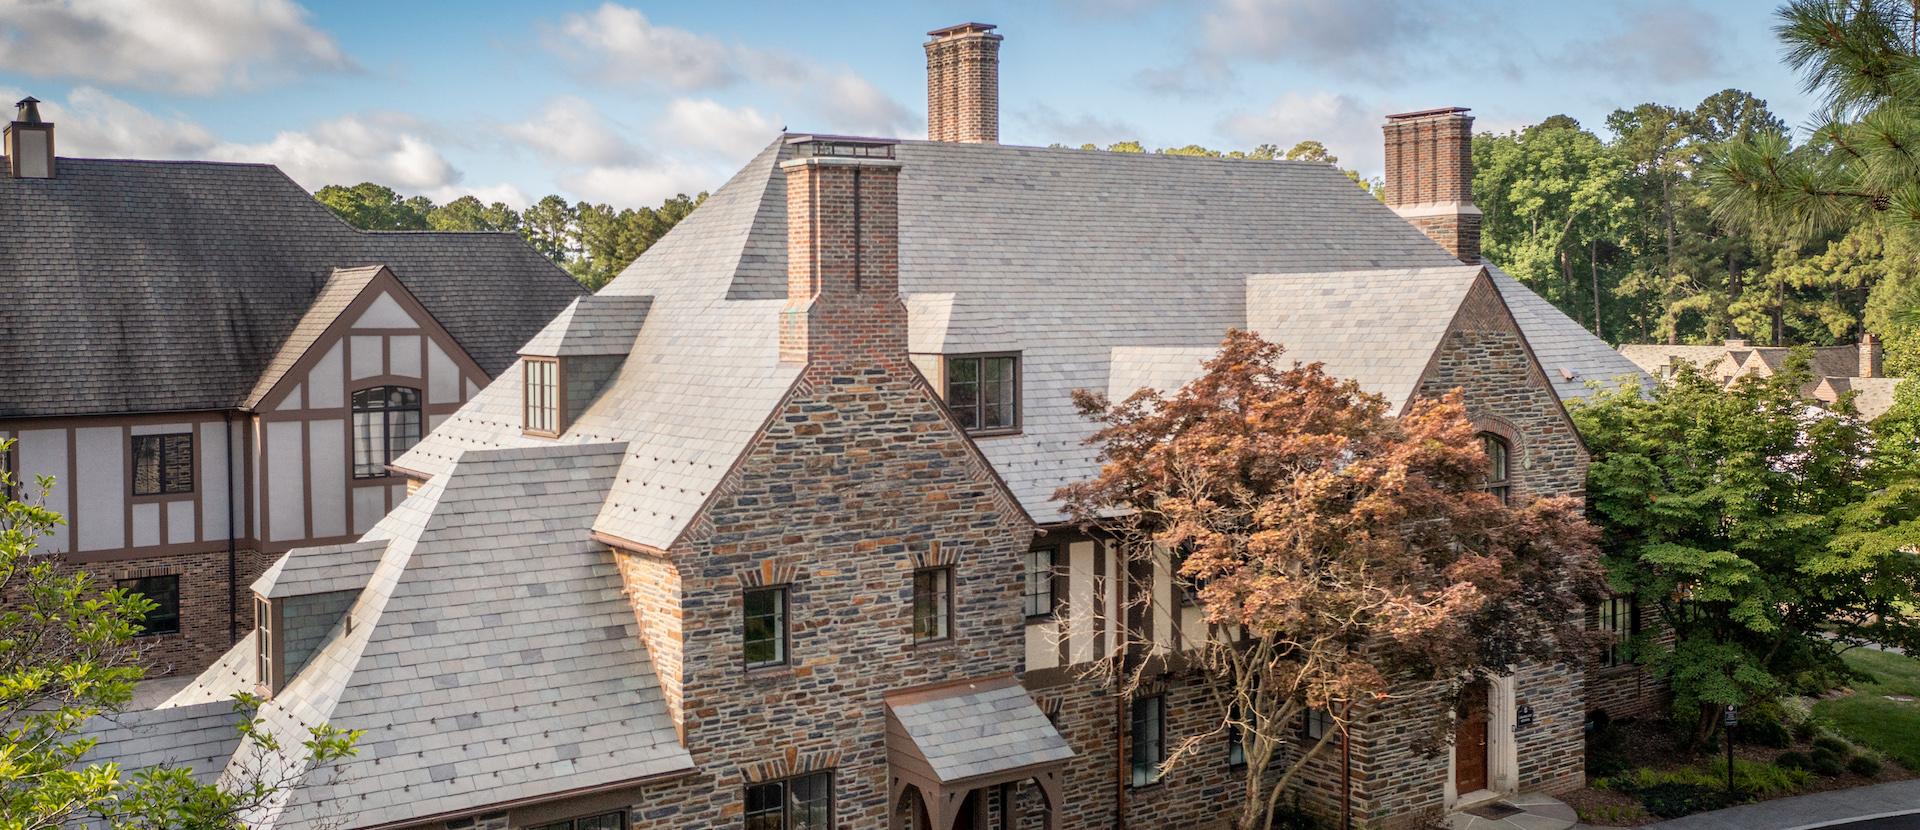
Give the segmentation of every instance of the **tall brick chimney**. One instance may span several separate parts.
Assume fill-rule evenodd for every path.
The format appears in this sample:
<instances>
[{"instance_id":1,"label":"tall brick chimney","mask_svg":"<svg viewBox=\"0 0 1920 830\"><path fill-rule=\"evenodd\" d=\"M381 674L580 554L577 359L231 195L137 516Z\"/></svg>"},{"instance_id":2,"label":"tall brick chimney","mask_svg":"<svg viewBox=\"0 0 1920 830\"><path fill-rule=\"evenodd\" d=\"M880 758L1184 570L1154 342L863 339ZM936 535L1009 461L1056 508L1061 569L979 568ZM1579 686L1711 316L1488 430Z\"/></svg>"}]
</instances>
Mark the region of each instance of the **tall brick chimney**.
<instances>
[{"instance_id":1,"label":"tall brick chimney","mask_svg":"<svg viewBox=\"0 0 1920 830\"><path fill-rule=\"evenodd\" d=\"M924 44L927 60L928 138L932 141L993 144L998 142L998 51L1003 37L992 33L995 25L969 22L928 32L932 39Z\"/></svg>"},{"instance_id":2,"label":"tall brick chimney","mask_svg":"<svg viewBox=\"0 0 1920 830\"><path fill-rule=\"evenodd\" d=\"M1883 376L1883 350L1875 335L1869 332L1863 332L1858 342L1859 358L1859 365L1858 376L1864 378L1875 378Z\"/></svg>"},{"instance_id":3,"label":"tall brick chimney","mask_svg":"<svg viewBox=\"0 0 1920 830\"><path fill-rule=\"evenodd\" d=\"M786 177L788 224L788 299L781 316L780 353L782 361L828 365L889 365L907 362L907 313L899 292L897 188L900 168L890 140L823 136L794 136L795 156L781 165Z\"/></svg>"},{"instance_id":4,"label":"tall brick chimney","mask_svg":"<svg viewBox=\"0 0 1920 830\"><path fill-rule=\"evenodd\" d=\"M1473 171L1470 144L1473 119L1465 108L1443 108L1388 116L1384 127L1386 176L1385 201L1397 213L1464 262L1475 265L1480 262L1481 211L1474 205L1471 190Z\"/></svg>"}]
</instances>

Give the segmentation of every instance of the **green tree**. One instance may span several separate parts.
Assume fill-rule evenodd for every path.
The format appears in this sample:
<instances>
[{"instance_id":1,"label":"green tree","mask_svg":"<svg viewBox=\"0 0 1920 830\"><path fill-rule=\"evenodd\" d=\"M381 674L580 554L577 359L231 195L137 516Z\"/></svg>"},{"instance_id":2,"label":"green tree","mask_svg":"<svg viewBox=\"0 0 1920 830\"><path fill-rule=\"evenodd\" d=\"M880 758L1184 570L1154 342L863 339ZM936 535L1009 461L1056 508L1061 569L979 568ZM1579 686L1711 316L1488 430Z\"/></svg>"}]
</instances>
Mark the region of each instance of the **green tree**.
<instances>
[{"instance_id":1,"label":"green tree","mask_svg":"<svg viewBox=\"0 0 1920 830\"><path fill-rule=\"evenodd\" d=\"M1628 650L1671 686L1679 718L1691 722L1695 746L1712 735L1721 706L1764 700L1783 692L1804 672L1840 670L1833 644L1879 643L1910 648L1920 644L1920 621L1911 602L1920 583L1920 558L1910 554L1920 493L1912 483L1911 467L1876 451L1875 437L1843 401L1837 417L1809 408L1798 392L1809 379L1807 353L1798 351L1781 372L1769 378L1748 377L1729 389L1689 366L1648 394L1635 387L1604 393L1571 409L1592 454L1588 485L1590 510L1602 528L1602 546L1611 587L1657 607L1674 634L1671 645L1641 634Z\"/></svg>"},{"instance_id":2,"label":"green tree","mask_svg":"<svg viewBox=\"0 0 1920 830\"><path fill-rule=\"evenodd\" d=\"M127 774L114 763L91 763L87 757L95 742L83 733L89 721L126 705L143 673L133 639L154 602L120 588L100 586L85 572L63 573L51 556L37 555L34 550L63 520L43 505L54 480L47 476L25 486L0 467L0 595L9 599L0 609L0 827L9 830L51 830L84 821L99 821L117 830L242 830L241 816L263 804L289 782L264 769L229 777L221 786L197 783L190 769L160 766ZM358 734L321 725L310 730L302 751L318 765L351 755ZM252 714L260 702L243 694L235 702L241 736L271 754L283 751L275 736L258 729ZM0 454L12 444L0 440Z\"/></svg>"},{"instance_id":3,"label":"green tree","mask_svg":"<svg viewBox=\"0 0 1920 830\"><path fill-rule=\"evenodd\" d=\"M419 196L408 198L402 197L391 188L370 182L365 182L349 187L330 185L322 188L314 195L320 202L331 209L350 225L367 230L423 230L429 228L428 214L432 207L431 201Z\"/></svg>"},{"instance_id":4,"label":"green tree","mask_svg":"<svg viewBox=\"0 0 1920 830\"><path fill-rule=\"evenodd\" d=\"M1899 224L1920 227L1920 105L1920 31L1911 0L1792 0L1777 11L1776 33L1786 50L1786 63L1802 74L1807 90L1823 96L1828 111L1806 144L1794 148L1784 135L1760 135L1746 141L1730 141L1715 150L1708 171L1719 215L1740 222L1760 220L1812 230L1843 228L1865 215L1880 214Z\"/></svg>"},{"instance_id":5,"label":"green tree","mask_svg":"<svg viewBox=\"0 0 1920 830\"><path fill-rule=\"evenodd\" d=\"M431 207L427 212L427 227L437 231L479 231L518 232L521 224L520 214L501 201L484 206L475 196L466 195L444 205Z\"/></svg>"}]
</instances>

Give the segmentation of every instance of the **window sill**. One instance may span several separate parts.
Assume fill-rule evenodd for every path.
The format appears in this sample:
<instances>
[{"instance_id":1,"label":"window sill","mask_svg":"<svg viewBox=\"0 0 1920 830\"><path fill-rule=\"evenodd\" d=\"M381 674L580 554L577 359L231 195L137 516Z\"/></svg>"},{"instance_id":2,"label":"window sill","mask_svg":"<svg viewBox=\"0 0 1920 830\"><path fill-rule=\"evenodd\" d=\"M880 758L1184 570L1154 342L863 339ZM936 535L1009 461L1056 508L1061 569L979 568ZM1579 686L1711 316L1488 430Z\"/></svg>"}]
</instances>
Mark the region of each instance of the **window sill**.
<instances>
[{"instance_id":1,"label":"window sill","mask_svg":"<svg viewBox=\"0 0 1920 830\"><path fill-rule=\"evenodd\" d=\"M744 676L749 683L775 683L792 680L796 676L793 664L785 663L760 666L752 666L744 668Z\"/></svg>"},{"instance_id":2,"label":"window sill","mask_svg":"<svg viewBox=\"0 0 1920 830\"><path fill-rule=\"evenodd\" d=\"M969 437L974 439L1013 436L1022 434L1021 428L1011 428L1009 429L973 430L964 430Z\"/></svg>"},{"instance_id":3,"label":"window sill","mask_svg":"<svg viewBox=\"0 0 1920 830\"><path fill-rule=\"evenodd\" d=\"M937 640L915 641L911 647L911 651L916 654L925 654L956 650L958 646L956 639L952 637L949 637Z\"/></svg>"},{"instance_id":4,"label":"window sill","mask_svg":"<svg viewBox=\"0 0 1920 830\"><path fill-rule=\"evenodd\" d=\"M164 632L142 632L133 635L133 639L140 640L155 640L179 636L183 633L179 630Z\"/></svg>"},{"instance_id":5,"label":"window sill","mask_svg":"<svg viewBox=\"0 0 1920 830\"><path fill-rule=\"evenodd\" d=\"M195 497L195 492L191 491L172 493L133 494L129 496L131 504L162 503L181 501L192 501Z\"/></svg>"}]
</instances>

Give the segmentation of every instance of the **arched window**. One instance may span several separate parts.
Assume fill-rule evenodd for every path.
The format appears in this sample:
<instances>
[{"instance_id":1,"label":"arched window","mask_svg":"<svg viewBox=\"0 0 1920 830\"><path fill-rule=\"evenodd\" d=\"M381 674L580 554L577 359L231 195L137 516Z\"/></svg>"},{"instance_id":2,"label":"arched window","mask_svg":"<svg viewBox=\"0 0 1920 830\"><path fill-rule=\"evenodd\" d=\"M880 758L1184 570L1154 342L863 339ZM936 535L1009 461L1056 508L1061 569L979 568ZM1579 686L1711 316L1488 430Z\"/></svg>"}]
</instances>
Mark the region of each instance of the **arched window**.
<instances>
[{"instance_id":1,"label":"arched window","mask_svg":"<svg viewBox=\"0 0 1920 830\"><path fill-rule=\"evenodd\" d=\"M1495 495L1504 503L1508 503L1510 496L1510 446L1505 439L1492 433L1482 432L1481 437L1488 465L1486 477L1481 488Z\"/></svg>"},{"instance_id":2,"label":"arched window","mask_svg":"<svg viewBox=\"0 0 1920 830\"><path fill-rule=\"evenodd\" d=\"M404 453L421 439L422 425L418 390L400 386L380 386L354 392L351 400L354 437L354 478L374 478L388 476L387 464Z\"/></svg>"}]
</instances>

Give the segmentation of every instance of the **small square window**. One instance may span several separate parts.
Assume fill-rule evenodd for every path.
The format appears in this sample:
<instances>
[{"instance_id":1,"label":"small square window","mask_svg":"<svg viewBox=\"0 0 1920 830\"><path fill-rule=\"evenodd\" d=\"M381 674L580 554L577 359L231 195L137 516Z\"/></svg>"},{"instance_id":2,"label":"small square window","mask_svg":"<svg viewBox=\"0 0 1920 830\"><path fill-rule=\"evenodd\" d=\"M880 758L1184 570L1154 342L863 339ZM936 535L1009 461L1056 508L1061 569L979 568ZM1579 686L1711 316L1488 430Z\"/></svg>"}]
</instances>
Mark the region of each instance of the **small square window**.
<instances>
[{"instance_id":1,"label":"small square window","mask_svg":"<svg viewBox=\"0 0 1920 830\"><path fill-rule=\"evenodd\" d=\"M833 782L830 770L797 777L747 786L745 794L745 827L749 830L830 830L833 826Z\"/></svg>"},{"instance_id":2,"label":"small square window","mask_svg":"<svg viewBox=\"0 0 1920 830\"><path fill-rule=\"evenodd\" d=\"M746 665L753 668L786 664L788 657L787 618L788 602L787 590L783 587L747 589L743 596L744 653Z\"/></svg>"},{"instance_id":3,"label":"small square window","mask_svg":"<svg viewBox=\"0 0 1920 830\"><path fill-rule=\"evenodd\" d=\"M1058 576L1056 569L1057 548L1047 547L1029 551L1026 555L1023 604L1025 616L1030 619L1051 617L1056 613L1057 607L1056 583Z\"/></svg>"},{"instance_id":4,"label":"small square window","mask_svg":"<svg viewBox=\"0 0 1920 830\"><path fill-rule=\"evenodd\" d=\"M133 472L132 495L139 496L190 493L194 487L193 438L191 433L139 435L132 436Z\"/></svg>"},{"instance_id":5,"label":"small square window","mask_svg":"<svg viewBox=\"0 0 1920 830\"><path fill-rule=\"evenodd\" d=\"M1005 434L1019 431L1020 362L1017 354L952 356L946 359L946 402L963 428L973 434Z\"/></svg>"},{"instance_id":6,"label":"small square window","mask_svg":"<svg viewBox=\"0 0 1920 830\"><path fill-rule=\"evenodd\" d=\"M947 567L917 569L914 575L913 596L913 634L916 642L929 642L947 640L951 635L951 615L952 569Z\"/></svg>"},{"instance_id":7,"label":"small square window","mask_svg":"<svg viewBox=\"0 0 1920 830\"><path fill-rule=\"evenodd\" d=\"M158 606L147 613L142 624L141 637L179 633L180 629L179 578L176 574L119 580L118 586L131 593L143 596Z\"/></svg>"}]
</instances>

